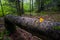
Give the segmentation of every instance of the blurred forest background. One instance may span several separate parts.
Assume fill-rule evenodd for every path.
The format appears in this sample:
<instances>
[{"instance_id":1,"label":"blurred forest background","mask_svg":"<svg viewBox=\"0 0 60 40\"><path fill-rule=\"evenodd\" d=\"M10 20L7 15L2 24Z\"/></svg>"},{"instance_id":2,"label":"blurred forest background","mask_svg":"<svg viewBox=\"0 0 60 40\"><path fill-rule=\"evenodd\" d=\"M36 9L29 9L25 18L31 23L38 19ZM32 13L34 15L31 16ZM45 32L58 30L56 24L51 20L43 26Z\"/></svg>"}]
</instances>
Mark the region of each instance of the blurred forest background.
<instances>
[{"instance_id":1,"label":"blurred forest background","mask_svg":"<svg viewBox=\"0 0 60 40\"><path fill-rule=\"evenodd\" d=\"M5 28L4 28L4 21L3 18L5 15L12 14L12 15L19 15L19 16L37 17L37 18L40 18L41 15L44 18L44 20L54 21L53 22L55 21L56 22L57 21L57 22L60 22L60 0L0 0L0 39L3 39L3 36L4 36L4 39L6 36L5 34L9 35L9 32L7 30L5 30ZM60 30L60 26L59 27L57 26L56 29ZM59 31L60 34L60 31ZM4 34L4 33L6 33ZM21 34L23 34L21 33ZM37 16L38 16L38 17ZM2 27L3 27L3 28ZM18 35L19 36L19 35ZM55 36L55 35L54 35ZM8 38L7 39L8 39Z\"/></svg>"},{"instance_id":2,"label":"blurred forest background","mask_svg":"<svg viewBox=\"0 0 60 40\"><path fill-rule=\"evenodd\" d=\"M30 15L41 15L50 14L48 15L53 14L57 14L55 13L59 14L60 10L60 0L0 0L0 16L3 16L7 14L20 15L24 14L25 16L25 14Z\"/></svg>"}]
</instances>

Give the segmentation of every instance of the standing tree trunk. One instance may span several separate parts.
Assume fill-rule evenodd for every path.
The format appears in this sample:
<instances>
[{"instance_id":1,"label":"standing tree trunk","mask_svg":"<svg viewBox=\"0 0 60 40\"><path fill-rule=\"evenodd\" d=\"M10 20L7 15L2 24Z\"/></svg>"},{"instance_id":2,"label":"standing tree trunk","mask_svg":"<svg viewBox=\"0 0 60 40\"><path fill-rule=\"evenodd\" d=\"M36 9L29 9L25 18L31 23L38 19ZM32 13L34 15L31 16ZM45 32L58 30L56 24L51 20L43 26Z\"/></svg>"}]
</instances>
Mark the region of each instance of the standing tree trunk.
<instances>
[{"instance_id":1,"label":"standing tree trunk","mask_svg":"<svg viewBox=\"0 0 60 40\"><path fill-rule=\"evenodd\" d=\"M37 12L40 12L40 0L36 0Z\"/></svg>"},{"instance_id":2,"label":"standing tree trunk","mask_svg":"<svg viewBox=\"0 0 60 40\"><path fill-rule=\"evenodd\" d=\"M20 1L18 0L16 0L16 6L18 15L20 15L21 17L22 11L21 13Z\"/></svg>"},{"instance_id":3,"label":"standing tree trunk","mask_svg":"<svg viewBox=\"0 0 60 40\"><path fill-rule=\"evenodd\" d=\"M41 6L40 10L43 11L44 9L44 0L41 0Z\"/></svg>"},{"instance_id":4,"label":"standing tree trunk","mask_svg":"<svg viewBox=\"0 0 60 40\"><path fill-rule=\"evenodd\" d=\"M59 12L60 10L60 0L58 0L57 2L57 6Z\"/></svg>"},{"instance_id":5,"label":"standing tree trunk","mask_svg":"<svg viewBox=\"0 0 60 40\"><path fill-rule=\"evenodd\" d=\"M40 0L36 1L38 2L38 12L40 12L40 8L41 10L40 5Z\"/></svg>"},{"instance_id":6,"label":"standing tree trunk","mask_svg":"<svg viewBox=\"0 0 60 40\"><path fill-rule=\"evenodd\" d=\"M32 12L33 10L33 0L32 1Z\"/></svg>"},{"instance_id":7,"label":"standing tree trunk","mask_svg":"<svg viewBox=\"0 0 60 40\"><path fill-rule=\"evenodd\" d=\"M23 1L25 0L22 0L22 14L24 14L24 7L23 6L24 2Z\"/></svg>"},{"instance_id":8,"label":"standing tree trunk","mask_svg":"<svg viewBox=\"0 0 60 40\"><path fill-rule=\"evenodd\" d=\"M31 15L32 9L31 11L32 8L32 4L31 6L32 1L31 3L32 0L30 0L30 17Z\"/></svg>"},{"instance_id":9,"label":"standing tree trunk","mask_svg":"<svg viewBox=\"0 0 60 40\"><path fill-rule=\"evenodd\" d=\"M36 0L38 10L37 11L38 13L44 10L44 0Z\"/></svg>"}]
</instances>

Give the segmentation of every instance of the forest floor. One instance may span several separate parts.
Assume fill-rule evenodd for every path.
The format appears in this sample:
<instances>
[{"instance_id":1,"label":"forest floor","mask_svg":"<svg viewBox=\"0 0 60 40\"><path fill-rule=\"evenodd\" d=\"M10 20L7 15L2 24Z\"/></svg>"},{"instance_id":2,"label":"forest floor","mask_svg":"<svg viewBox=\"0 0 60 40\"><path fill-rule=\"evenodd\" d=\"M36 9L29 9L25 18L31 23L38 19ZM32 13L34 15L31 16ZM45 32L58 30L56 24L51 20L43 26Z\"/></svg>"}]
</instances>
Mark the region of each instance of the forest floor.
<instances>
[{"instance_id":1,"label":"forest floor","mask_svg":"<svg viewBox=\"0 0 60 40\"><path fill-rule=\"evenodd\" d=\"M4 26L4 20L1 16L0 21L0 40L8 40L6 39L14 40L12 39L17 40L42 40L42 39L35 36L34 36L26 31L17 27L17 32L11 35L12 36L7 36L7 34L6 32L5 34L6 30ZM53 14L55 15L50 15L38 16L33 16L27 15L23 15L21 16L33 17L40 19L38 18L42 17L46 20L56 21L60 22L60 14ZM43 38L46 40L46 37ZM17 35L17 36L16 37L16 35ZM19 37L19 35L20 35L20 36Z\"/></svg>"},{"instance_id":2,"label":"forest floor","mask_svg":"<svg viewBox=\"0 0 60 40\"><path fill-rule=\"evenodd\" d=\"M52 14L40 15L31 15L29 14L25 15L21 15L27 17L38 18L39 19L41 17L45 19L46 20L55 21L56 22L60 22L60 14L59 14L55 13L57 14Z\"/></svg>"}]
</instances>

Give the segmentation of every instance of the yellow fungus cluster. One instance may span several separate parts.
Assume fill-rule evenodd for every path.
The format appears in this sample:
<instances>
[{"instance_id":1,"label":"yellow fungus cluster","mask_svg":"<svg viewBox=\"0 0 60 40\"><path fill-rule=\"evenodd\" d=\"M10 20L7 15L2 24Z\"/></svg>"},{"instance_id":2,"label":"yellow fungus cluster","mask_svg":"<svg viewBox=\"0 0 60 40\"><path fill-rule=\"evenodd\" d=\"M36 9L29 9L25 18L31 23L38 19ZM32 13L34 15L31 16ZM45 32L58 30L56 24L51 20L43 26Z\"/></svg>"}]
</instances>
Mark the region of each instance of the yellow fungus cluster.
<instances>
[{"instance_id":1,"label":"yellow fungus cluster","mask_svg":"<svg viewBox=\"0 0 60 40\"><path fill-rule=\"evenodd\" d=\"M44 18L40 17L39 21L42 22L44 21Z\"/></svg>"}]
</instances>

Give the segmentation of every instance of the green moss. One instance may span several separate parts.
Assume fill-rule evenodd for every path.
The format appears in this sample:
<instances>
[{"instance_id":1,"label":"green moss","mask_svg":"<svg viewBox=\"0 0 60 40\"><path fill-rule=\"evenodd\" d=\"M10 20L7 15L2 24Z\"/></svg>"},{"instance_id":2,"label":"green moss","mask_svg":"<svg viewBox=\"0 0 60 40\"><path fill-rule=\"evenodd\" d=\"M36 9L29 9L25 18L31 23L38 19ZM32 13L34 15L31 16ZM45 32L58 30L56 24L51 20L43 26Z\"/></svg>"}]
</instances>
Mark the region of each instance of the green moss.
<instances>
[{"instance_id":1,"label":"green moss","mask_svg":"<svg viewBox=\"0 0 60 40\"><path fill-rule=\"evenodd\" d=\"M4 34L3 30L1 33L0 31L0 40L3 39Z\"/></svg>"},{"instance_id":2,"label":"green moss","mask_svg":"<svg viewBox=\"0 0 60 40\"><path fill-rule=\"evenodd\" d=\"M5 32L7 36L11 33L10 32L6 30Z\"/></svg>"},{"instance_id":3,"label":"green moss","mask_svg":"<svg viewBox=\"0 0 60 40\"><path fill-rule=\"evenodd\" d=\"M53 29L56 30L60 30L60 26L54 26Z\"/></svg>"}]
</instances>

